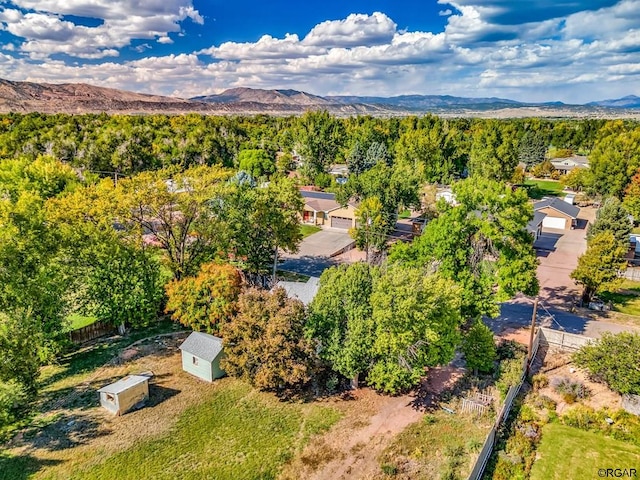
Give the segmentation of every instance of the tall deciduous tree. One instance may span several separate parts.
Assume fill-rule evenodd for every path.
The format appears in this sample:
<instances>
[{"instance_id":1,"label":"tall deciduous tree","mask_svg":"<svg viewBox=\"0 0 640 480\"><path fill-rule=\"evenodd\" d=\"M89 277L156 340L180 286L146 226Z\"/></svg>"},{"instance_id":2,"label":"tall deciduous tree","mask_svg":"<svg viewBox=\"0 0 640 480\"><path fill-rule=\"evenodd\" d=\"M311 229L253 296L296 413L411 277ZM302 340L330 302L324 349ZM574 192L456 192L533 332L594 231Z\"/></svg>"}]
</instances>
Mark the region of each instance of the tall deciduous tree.
<instances>
[{"instance_id":1,"label":"tall deciduous tree","mask_svg":"<svg viewBox=\"0 0 640 480\"><path fill-rule=\"evenodd\" d=\"M269 154L263 150L257 149L250 149L246 150L243 150L239 153L238 158L239 169L247 172L255 178L259 178L266 175L267 176L275 172L276 168L274 159Z\"/></svg>"},{"instance_id":2,"label":"tall deciduous tree","mask_svg":"<svg viewBox=\"0 0 640 480\"><path fill-rule=\"evenodd\" d=\"M634 218L636 222L640 222L640 168L632 178L630 182L626 188L623 201L623 206Z\"/></svg>"},{"instance_id":3,"label":"tall deciduous tree","mask_svg":"<svg viewBox=\"0 0 640 480\"><path fill-rule=\"evenodd\" d=\"M174 280L166 285L168 299L166 307L166 312L172 312L172 318L196 331L201 330L216 334L220 332L221 327L224 322L231 321L237 310L237 304L242 286L242 278L237 269L227 264L206 263L202 265L198 274L194 277L187 277L180 280Z\"/></svg>"},{"instance_id":4,"label":"tall deciduous tree","mask_svg":"<svg viewBox=\"0 0 640 480\"><path fill-rule=\"evenodd\" d=\"M287 393L299 389L311 379L314 362L314 351L312 343L303 335L306 318L305 306L297 299L288 299L285 291L280 288L271 293L254 289L248 291L240 296L238 313L234 320L223 324L222 333L224 340L226 357L221 363L222 368L230 375L243 379L259 389L281 393Z\"/></svg>"},{"instance_id":5,"label":"tall deciduous tree","mask_svg":"<svg viewBox=\"0 0 640 480\"><path fill-rule=\"evenodd\" d=\"M296 135L298 153L302 156L304 163L302 171L309 178L314 178L317 174L325 171L336 160L344 142L344 130L341 122L327 112L307 112L299 120Z\"/></svg>"},{"instance_id":6,"label":"tall deciduous tree","mask_svg":"<svg viewBox=\"0 0 640 480\"><path fill-rule=\"evenodd\" d=\"M368 376L368 382L375 388L384 392L394 394L416 385L422 375L425 367L448 363L452 358L460 339L459 328L461 323L460 308L460 289L451 281L432 273L425 274L424 269L395 266L387 269L375 283L371 299L373 321L375 326L375 338L372 349L374 358L372 367Z\"/></svg>"},{"instance_id":7,"label":"tall deciduous tree","mask_svg":"<svg viewBox=\"0 0 640 480\"><path fill-rule=\"evenodd\" d=\"M355 212L356 216L356 226L350 230L350 234L355 241L358 248L366 252L367 263L369 263L371 256L371 251L382 251L386 244L390 221L387 213L383 210L383 206L379 199L375 196L366 198L359 204Z\"/></svg>"},{"instance_id":8,"label":"tall deciduous tree","mask_svg":"<svg viewBox=\"0 0 640 480\"><path fill-rule=\"evenodd\" d=\"M344 265L325 270L320 279L320 288L309 308L309 317L306 328L308 336L318 342L318 351L321 358L330 364L331 368L346 377L353 379L354 386L358 385L358 376L367 372L373 359L372 348L374 340L374 324L372 318L371 297L374 281L378 270L365 263L357 263L352 265Z\"/></svg>"},{"instance_id":9,"label":"tall deciduous tree","mask_svg":"<svg viewBox=\"0 0 640 480\"><path fill-rule=\"evenodd\" d=\"M578 266L570 275L578 284L583 286L583 300L588 303L596 293L616 288L620 281L619 272L625 268L627 248L617 240L612 232L604 231L595 235L589 240L587 251L578 260Z\"/></svg>"},{"instance_id":10,"label":"tall deciduous tree","mask_svg":"<svg viewBox=\"0 0 640 480\"><path fill-rule=\"evenodd\" d=\"M440 204L441 211L436 219L427 224L422 235L410 245L398 244L391 250L391 260L418 266L435 266L440 274L454 281L462 287L462 312L466 318L475 318L481 315L497 315L498 303L518 293L536 295L539 287L536 275L537 261L526 226L533 213L525 192L521 190L515 191L501 183L484 179L474 178L455 183L453 190L457 205Z\"/></svg>"},{"instance_id":11,"label":"tall deciduous tree","mask_svg":"<svg viewBox=\"0 0 640 480\"><path fill-rule=\"evenodd\" d=\"M231 171L215 167L202 166L189 169L181 173L172 173L166 170L142 173L119 181L110 194L112 205L117 206L116 216L120 225L130 230L134 236L151 235L151 241L157 243L165 255L167 264L177 279L195 273L200 264L215 257L219 250L222 236L221 227L212 211L212 206L222 198L227 186L225 182L231 175Z\"/></svg>"},{"instance_id":12,"label":"tall deciduous tree","mask_svg":"<svg viewBox=\"0 0 640 480\"><path fill-rule=\"evenodd\" d=\"M493 180L507 180L511 177L518 162L517 142L513 125L495 120L490 120L476 125L470 152L469 167L470 175L482 177Z\"/></svg>"}]
</instances>

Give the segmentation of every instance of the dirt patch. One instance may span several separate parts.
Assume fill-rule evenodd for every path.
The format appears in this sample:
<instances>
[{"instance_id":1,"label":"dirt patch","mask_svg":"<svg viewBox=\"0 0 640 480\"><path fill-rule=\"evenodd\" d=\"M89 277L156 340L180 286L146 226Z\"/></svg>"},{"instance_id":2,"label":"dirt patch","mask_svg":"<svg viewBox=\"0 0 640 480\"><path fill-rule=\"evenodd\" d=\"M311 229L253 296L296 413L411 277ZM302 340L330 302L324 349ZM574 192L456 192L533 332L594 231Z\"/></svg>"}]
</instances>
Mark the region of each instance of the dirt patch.
<instances>
[{"instance_id":1,"label":"dirt patch","mask_svg":"<svg viewBox=\"0 0 640 480\"><path fill-rule=\"evenodd\" d=\"M286 467L280 478L295 479L301 478L318 480L364 478L372 478L379 469L377 458L394 436L421 418L423 414L413 406L414 397L407 395L392 397L380 395L367 388L352 392L345 400L332 401L332 405L342 410L345 414L344 418L328 432L307 446L300 455Z\"/></svg>"},{"instance_id":2,"label":"dirt patch","mask_svg":"<svg viewBox=\"0 0 640 480\"><path fill-rule=\"evenodd\" d=\"M506 341L513 341L523 345L528 346L530 337L530 327L523 327L519 328L515 327L507 327L496 336L501 340Z\"/></svg>"},{"instance_id":3,"label":"dirt patch","mask_svg":"<svg viewBox=\"0 0 640 480\"><path fill-rule=\"evenodd\" d=\"M598 410L606 407L615 410L621 408L622 399L620 395L612 391L604 384L591 381L585 372L577 368L571 361L571 354L566 352L561 352L555 349L551 349L546 353L543 365L540 371L548 377L549 385L539 390L539 394L547 396L557 402L556 413L561 414L573 406L565 401L560 394L555 391L551 385L554 379L563 377L582 382L590 393L589 397L578 401L580 403Z\"/></svg>"}]
</instances>

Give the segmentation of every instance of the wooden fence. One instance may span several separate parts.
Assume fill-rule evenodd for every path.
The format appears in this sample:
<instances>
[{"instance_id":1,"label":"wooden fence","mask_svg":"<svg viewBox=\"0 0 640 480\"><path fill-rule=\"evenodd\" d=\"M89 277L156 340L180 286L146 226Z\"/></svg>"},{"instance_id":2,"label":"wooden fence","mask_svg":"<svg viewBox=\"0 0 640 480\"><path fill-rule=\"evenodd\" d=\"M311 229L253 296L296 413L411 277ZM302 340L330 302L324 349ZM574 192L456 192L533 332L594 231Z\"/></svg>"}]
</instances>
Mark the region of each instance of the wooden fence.
<instances>
[{"instance_id":1,"label":"wooden fence","mask_svg":"<svg viewBox=\"0 0 640 480\"><path fill-rule=\"evenodd\" d=\"M116 327L106 322L96 322L94 323L79 329L69 332L70 340L75 343L84 343L103 336L111 334L116 332Z\"/></svg>"},{"instance_id":2,"label":"wooden fence","mask_svg":"<svg viewBox=\"0 0 640 480\"><path fill-rule=\"evenodd\" d=\"M542 334L540 341L545 345L548 345L558 347L564 350L576 350L587 344L594 342L593 338L581 335L564 332L544 327L541 327L539 330Z\"/></svg>"}]
</instances>

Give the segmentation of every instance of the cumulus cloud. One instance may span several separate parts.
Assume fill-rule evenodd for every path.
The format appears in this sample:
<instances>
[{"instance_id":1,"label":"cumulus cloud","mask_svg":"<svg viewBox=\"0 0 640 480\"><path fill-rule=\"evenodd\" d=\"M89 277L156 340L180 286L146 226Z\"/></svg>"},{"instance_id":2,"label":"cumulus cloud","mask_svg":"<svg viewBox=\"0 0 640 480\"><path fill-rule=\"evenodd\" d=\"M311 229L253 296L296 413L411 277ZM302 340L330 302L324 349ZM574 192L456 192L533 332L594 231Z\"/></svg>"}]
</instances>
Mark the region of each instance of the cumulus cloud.
<instances>
[{"instance_id":1,"label":"cumulus cloud","mask_svg":"<svg viewBox=\"0 0 640 480\"><path fill-rule=\"evenodd\" d=\"M640 0L594 1L585 7L580 1L557 0L556 7L543 14L541 5L551 5L545 2L508 2L504 0L441 0L441 4L451 6L452 13L446 17L444 32L400 31L393 20L384 13L353 14L343 19L323 22L310 29L306 35L288 34L279 39L267 33L255 42L225 42L196 52L143 58L135 61L106 60L99 63L72 65L59 60L37 61L49 55L47 45L55 44L59 52L81 55L117 55L119 46L110 38L82 42L91 35L79 34L81 28L94 29L101 28L73 25L71 38L64 43L55 39L68 34L65 15L83 15L103 19L105 24L128 23L126 41L136 38L168 42L170 32L178 45L180 41L180 18L198 21L198 15L189 16L179 8L187 5L187 0L164 0L161 6L154 2L141 2L148 11L138 17L116 18L116 14L105 15L104 10L112 4L106 0L67 0L63 8L53 9L58 0L16 0L23 6L39 4L34 13L11 9L0 12L0 23L30 34L19 47L32 58L18 57L10 52L0 50L0 77L16 80L47 81L86 81L110 87L185 97L214 93L226 88L245 86L260 88L294 88L321 94L397 95L406 93L449 94L464 96L499 96L531 101L561 100L571 102L582 102L640 92ZM134 0L121 0L115 10ZM25 17L31 14L37 17L27 21Z\"/></svg>"},{"instance_id":2,"label":"cumulus cloud","mask_svg":"<svg viewBox=\"0 0 640 480\"><path fill-rule=\"evenodd\" d=\"M180 22L189 19L197 23L203 23L203 18L193 6L191 0L170 0L141 2L137 0L67 0L63 2L56 0L13 0L9 3L13 8L6 7L0 14L0 27L15 36L24 39L19 49L35 58L45 58L51 54L61 53L80 58L100 58L118 55L118 49L127 46L135 39L157 39L161 43L171 43L168 33L181 31ZM76 24L64 18L65 14L101 20L101 25L91 27Z\"/></svg>"}]
</instances>

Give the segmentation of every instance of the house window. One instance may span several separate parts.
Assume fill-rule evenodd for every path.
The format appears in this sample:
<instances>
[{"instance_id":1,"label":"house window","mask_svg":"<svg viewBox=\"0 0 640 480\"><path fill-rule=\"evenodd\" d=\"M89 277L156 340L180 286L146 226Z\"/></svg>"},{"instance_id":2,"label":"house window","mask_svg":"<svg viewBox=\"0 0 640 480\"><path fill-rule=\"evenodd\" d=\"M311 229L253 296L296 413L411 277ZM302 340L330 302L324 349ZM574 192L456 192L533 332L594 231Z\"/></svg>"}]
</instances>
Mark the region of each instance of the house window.
<instances>
[{"instance_id":1,"label":"house window","mask_svg":"<svg viewBox=\"0 0 640 480\"><path fill-rule=\"evenodd\" d=\"M198 364L198 358L194 356L192 358L192 362L194 366L197 366Z\"/></svg>"}]
</instances>

